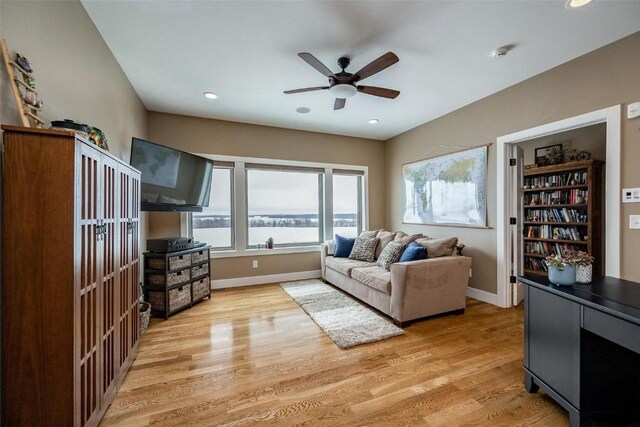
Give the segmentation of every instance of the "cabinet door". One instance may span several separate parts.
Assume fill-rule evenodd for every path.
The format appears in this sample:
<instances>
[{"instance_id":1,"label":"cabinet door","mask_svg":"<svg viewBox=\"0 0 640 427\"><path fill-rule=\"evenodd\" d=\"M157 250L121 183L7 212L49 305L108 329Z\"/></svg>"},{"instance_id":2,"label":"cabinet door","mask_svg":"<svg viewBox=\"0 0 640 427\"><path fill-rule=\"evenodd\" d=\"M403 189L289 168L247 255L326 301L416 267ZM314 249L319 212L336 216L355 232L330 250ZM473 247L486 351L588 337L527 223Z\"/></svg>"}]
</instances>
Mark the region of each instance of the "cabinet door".
<instances>
[{"instance_id":1,"label":"cabinet door","mask_svg":"<svg viewBox=\"0 0 640 427\"><path fill-rule=\"evenodd\" d=\"M129 200L131 205L130 210L131 214L130 217L129 235L131 248L130 269L131 278L130 309L132 318L131 327L131 340L130 344L132 348L136 345L139 339L139 307L141 272L140 264L140 247L139 243L140 237L140 175L138 172L130 171L131 187L131 192Z\"/></svg>"},{"instance_id":2,"label":"cabinet door","mask_svg":"<svg viewBox=\"0 0 640 427\"><path fill-rule=\"evenodd\" d=\"M118 237L116 220L117 206L116 192L117 180L117 165L116 161L107 156L102 156L102 193L101 224L103 231L101 239L102 252L101 299L102 312L101 325L101 347L102 377L101 396L105 396L115 392L116 379L118 375L117 346L117 326L115 321L118 275L116 271L116 246L118 242Z\"/></svg>"},{"instance_id":3,"label":"cabinet door","mask_svg":"<svg viewBox=\"0 0 640 427\"><path fill-rule=\"evenodd\" d=\"M100 197L102 181L101 160L100 153L85 144L80 143L80 169L79 173L81 194L79 210L78 233L80 237L80 279L79 294L80 317L76 327L77 339L77 375L76 406L79 411L79 424L84 425L95 420L99 411L101 393L100 354L100 303L101 261L102 251L99 231L101 202Z\"/></svg>"},{"instance_id":4,"label":"cabinet door","mask_svg":"<svg viewBox=\"0 0 640 427\"><path fill-rule=\"evenodd\" d=\"M120 235L118 247L119 257L119 309L118 314L120 366L131 361L132 350L139 338L139 277L140 273L139 258L139 218L140 174L122 165L117 169L120 183L118 226Z\"/></svg>"},{"instance_id":5,"label":"cabinet door","mask_svg":"<svg viewBox=\"0 0 640 427\"><path fill-rule=\"evenodd\" d=\"M525 366L549 386L577 409L579 409L580 385L580 305L566 299L527 285L526 300L526 320L525 330L526 343Z\"/></svg>"}]
</instances>

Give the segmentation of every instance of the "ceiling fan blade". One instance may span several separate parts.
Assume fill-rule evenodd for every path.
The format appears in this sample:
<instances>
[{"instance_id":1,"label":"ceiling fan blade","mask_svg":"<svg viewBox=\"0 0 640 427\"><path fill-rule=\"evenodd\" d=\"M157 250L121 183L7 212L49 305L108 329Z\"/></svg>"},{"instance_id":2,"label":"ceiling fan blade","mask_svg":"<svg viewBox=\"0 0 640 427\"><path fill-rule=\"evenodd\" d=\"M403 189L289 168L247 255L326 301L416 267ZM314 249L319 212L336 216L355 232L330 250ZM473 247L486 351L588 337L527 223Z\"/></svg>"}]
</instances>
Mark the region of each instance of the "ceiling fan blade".
<instances>
[{"instance_id":1,"label":"ceiling fan blade","mask_svg":"<svg viewBox=\"0 0 640 427\"><path fill-rule=\"evenodd\" d=\"M357 72L352 76L352 82L357 82L366 78L381 71L398 62L399 58L392 52L387 52L387 53L378 58L367 65Z\"/></svg>"},{"instance_id":2,"label":"ceiling fan blade","mask_svg":"<svg viewBox=\"0 0 640 427\"><path fill-rule=\"evenodd\" d=\"M334 73L327 67L315 57L310 53L306 52L298 53L298 56L318 71L327 77L335 77Z\"/></svg>"},{"instance_id":3,"label":"ceiling fan blade","mask_svg":"<svg viewBox=\"0 0 640 427\"><path fill-rule=\"evenodd\" d=\"M342 98L336 98L334 104L334 110L339 110L344 108L346 103L346 99Z\"/></svg>"},{"instance_id":4,"label":"ceiling fan blade","mask_svg":"<svg viewBox=\"0 0 640 427\"><path fill-rule=\"evenodd\" d=\"M297 93L313 91L320 90L324 90L329 89L329 86L323 86L319 87L311 87L298 89L292 90L287 90L283 92L286 94L293 94Z\"/></svg>"},{"instance_id":5,"label":"ceiling fan blade","mask_svg":"<svg viewBox=\"0 0 640 427\"><path fill-rule=\"evenodd\" d=\"M387 98L391 99L395 99L400 93L399 91L385 88L370 86L358 86L357 88L359 92L361 92L370 95Z\"/></svg>"}]
</instances>

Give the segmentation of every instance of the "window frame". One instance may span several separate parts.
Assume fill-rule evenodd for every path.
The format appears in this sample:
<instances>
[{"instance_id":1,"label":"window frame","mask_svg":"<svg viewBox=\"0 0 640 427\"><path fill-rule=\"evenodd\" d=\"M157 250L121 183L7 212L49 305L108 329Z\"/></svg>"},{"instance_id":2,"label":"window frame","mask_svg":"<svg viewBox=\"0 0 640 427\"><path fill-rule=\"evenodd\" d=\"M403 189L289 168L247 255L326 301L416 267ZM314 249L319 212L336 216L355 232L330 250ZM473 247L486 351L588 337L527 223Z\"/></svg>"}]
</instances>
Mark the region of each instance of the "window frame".
<instances>
[{"instance_id":1,"label":"window frame","mask_svg":"<svg viewBox=\"0 0 640 427\"><path fill-rule=\"evenodd\" d=\"M235 181L234 172L235 166L224 166L220 165L216 166L214 163L213 169L222 169L230 171L230 234L231 232L230 241L230 246L211 246L211 251L232 251L236 249L235 228L235 202L234 198L235 190ZM188 213L187 224L188 236L194 237L193 230L193 213ZM210 178L213 179L213 172Z\"/></svg>"},{"instance_id":2,"label":"window frame","mask_svg":"<svg viewBox=\"0 0 640 427\"><path fill-rule=\"evenodd\" d=\"M274 243L274 248L285 248L306 247L314 245L320 245L324 240L324 198L323 196L324 192L323 188L324 184L324 172L316 171L314 172L310 171L308 172L300 170L301 173L317 174L318 180L318 222L318 241L312 242L286 243ZM249 200L248 175L251 170L265 170L256 167L246 168L245 166L245 205L247 209L246 238L246 248L250 250L258 249L258 247L261 243L253 245L249 244L249 213L248 215ZM279 172L295 172L295 170L289 170L283 169ZM277 171L274 167L273 171ZM318 169L316 168L308 168L311 169Z\"/></svg>"},{"instance_id":3,"label":"window frame","mask_svg":"<svg viewBox=\"0 0 640 427\"><path fill-rule=\"evenodd\" d=\"M321 217L320 242L333 239L333 170L339 174L350 171L360 176L361 190L359 203L361 222L359 230L367 229L369 222L369 193L368 166L270 159L206 154L207 153L193 153L219 162L233 163L232 183L233 181L232 203L233 219L232 217L234 249L211 250L211 258L221 258L281 254L319 251L320 244L312 243L277 245L272 249L260 249L248 246L248 223L246 169L245 164L258 164L296 168L324 169L324 174L319 173L319 196ZM181 218L181 234L192 236L192 213L182 213Z\"/></svg>"},{"instance_id":4,"label":"window frame","mask_svg":"<svg viewBox=\"0 0 640 427\"><path fill-rule=\"evenodd\" d=\"M363 187L365 174L349 173L344 173L348 171L344 171L336 170L338 171L333 171L332 175L345 176L355 176L357 179L356 183L357 187L357 204L356 221L357 235L360 235L364 229L364 223L363 219L365 210L364 201L364 194ZM334 217L333 212L331 220L333 226ZM332 204L333 202L333 193L332 195Z\"/></svg>"}]
</instances>

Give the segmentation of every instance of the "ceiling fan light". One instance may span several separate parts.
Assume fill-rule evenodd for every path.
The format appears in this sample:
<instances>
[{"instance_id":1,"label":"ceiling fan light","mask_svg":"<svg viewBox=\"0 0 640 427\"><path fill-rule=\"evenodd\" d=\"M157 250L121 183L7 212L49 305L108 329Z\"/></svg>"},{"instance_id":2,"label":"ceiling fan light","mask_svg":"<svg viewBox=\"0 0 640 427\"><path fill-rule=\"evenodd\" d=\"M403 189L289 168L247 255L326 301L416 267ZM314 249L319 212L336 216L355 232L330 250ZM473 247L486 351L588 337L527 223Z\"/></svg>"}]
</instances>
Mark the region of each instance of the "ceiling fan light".
<instances>
[{"instance_id":1,"label":"ceiling fan light","mask_svg":"<svg viewBox=\"0 0 640 427\"><path fill-rule=\"evenodd\" d=\"M329 93L336 98L344 99L349 98L357 94L357 90L355 86L351 84L336 84L329 89Z\"/></svg>"},{"instance_id":2,"label":"ceiling fan light","mask_svg":"<svg viewBox=\"0 0 640 427\"><path fill-rule=\"evenodd\" d=\"M565 7L569 9L578 8L584 6L590 3L593 0L567 0Z\"/></svg>"}]
</instances>

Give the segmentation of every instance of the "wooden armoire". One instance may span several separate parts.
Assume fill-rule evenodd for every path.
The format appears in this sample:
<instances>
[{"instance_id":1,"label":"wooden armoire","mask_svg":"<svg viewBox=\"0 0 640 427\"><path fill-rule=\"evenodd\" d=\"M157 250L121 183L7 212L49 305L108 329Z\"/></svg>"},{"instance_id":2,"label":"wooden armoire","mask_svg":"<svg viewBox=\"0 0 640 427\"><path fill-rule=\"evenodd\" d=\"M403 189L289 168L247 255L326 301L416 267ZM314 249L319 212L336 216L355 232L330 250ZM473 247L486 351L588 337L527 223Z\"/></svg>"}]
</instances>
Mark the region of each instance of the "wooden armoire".
<instances>
[{"instance_id":1,"label":"wooden armoire","mask_svg":"<svg viewBox=\"0 0 640 427\"><path fill-rule=\"evenodd\" d=\"M2 425L11 426L63 425L68 426L97 425L113 399L138 351L139 329L139 237L140 173L122 161L69 131L2 126L4 130L2 184L2 294L1 318L2 344Z\"/></svg>"}]
</instances>

